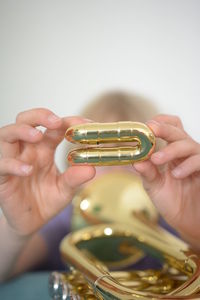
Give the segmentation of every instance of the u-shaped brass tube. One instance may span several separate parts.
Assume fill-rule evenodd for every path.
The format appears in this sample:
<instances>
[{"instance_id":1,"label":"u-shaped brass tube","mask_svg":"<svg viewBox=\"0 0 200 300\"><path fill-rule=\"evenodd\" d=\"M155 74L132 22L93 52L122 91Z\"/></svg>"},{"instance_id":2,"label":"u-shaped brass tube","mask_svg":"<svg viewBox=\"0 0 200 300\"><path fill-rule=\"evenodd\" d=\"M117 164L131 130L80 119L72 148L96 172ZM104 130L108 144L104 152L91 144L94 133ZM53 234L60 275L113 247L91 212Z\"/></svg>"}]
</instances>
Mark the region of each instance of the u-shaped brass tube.
<instances>
[{"instance_id":1,"label":"u-shaped brass tube","mask_svg":"<svg viewBox=\"0 0 200 300\"><path fill-rule=\"evenodd\" d=\"M68 155L68 161L73 165L85 165L83 164L100 166L105 165L122 165L129 164L147 159L153 151L155 146L155 136L149 127L143 123L135 122L116 122L114 123L94 123L82 124L71 127L67 130L65 136L67 140L73 143L84 145L84 147L70 151ZM101 147L102 144L114 144L119 144L116 146ZM89 145L91 147L85 147L85 145ZM133 145L129 144L133 143Z\"/></svg>"}]
</instances>

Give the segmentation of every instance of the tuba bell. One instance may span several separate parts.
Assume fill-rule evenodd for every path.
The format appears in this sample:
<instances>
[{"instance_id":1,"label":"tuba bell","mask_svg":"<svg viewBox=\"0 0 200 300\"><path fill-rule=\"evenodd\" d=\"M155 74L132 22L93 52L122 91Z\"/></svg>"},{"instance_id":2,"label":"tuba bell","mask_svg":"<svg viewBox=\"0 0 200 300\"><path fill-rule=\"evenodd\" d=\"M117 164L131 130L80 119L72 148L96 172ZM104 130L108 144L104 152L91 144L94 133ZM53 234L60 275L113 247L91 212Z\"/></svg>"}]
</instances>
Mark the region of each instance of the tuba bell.
<instances>
[{"instance_id":1,"label":"tuba bell","mask_svg":"<svg viewBox=\"0 0 200 300\"><path fill-rule=\"evenodd\" d=\"M120 299L138 300L157 299L200 299L200 257L186 243L163 228L158 224L159 218L158 213L143 188L141 180L129 169L125 171L117 167L107 167L111 171L99 176L86 186L82 187L73 200L72 232L63 239L60 245L60 251L62 259L70 268L70 272L53 272L49 278L49 293L53 299L71 299L84 300L103 299L107 300ZM67 157L72 164L109 165L107 166L130 164L135 161L147 159L154 149L155 143L154 135L146 125L140 123L126 122L108 124L97 124L81 125L68 129L66 136L68 140L80 144L90 143L91 147L74 150ZM110 147L103 147L99 152L99 146L94 148L94 144L111 143ZM112 144L116 142L124 144L119 148ZM131 143L126 152L127 146L123 146L126 142Z\"/></svg>"}]
</instances>

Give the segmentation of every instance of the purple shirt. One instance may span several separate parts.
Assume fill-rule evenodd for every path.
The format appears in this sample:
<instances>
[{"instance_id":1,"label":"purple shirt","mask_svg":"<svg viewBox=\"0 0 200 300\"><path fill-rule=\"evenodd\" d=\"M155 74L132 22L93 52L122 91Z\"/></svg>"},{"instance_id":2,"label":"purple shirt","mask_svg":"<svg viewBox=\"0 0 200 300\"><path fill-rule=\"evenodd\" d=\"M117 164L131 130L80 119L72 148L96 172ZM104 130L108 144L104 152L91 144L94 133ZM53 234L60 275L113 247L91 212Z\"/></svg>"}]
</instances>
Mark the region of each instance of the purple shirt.
<instances>
[{"instance_id":1,"label":"purple shirt","mask_svg":"<svg viewBox=\"0 0 200 300\"><path fill-rule=\"evenodd\" d=\"M42 236L46 243L47 244L48 250L47 265L44 266L45 269L52 270L64 270L66 267L63 263L60 256L59 245L62 239L71 231L70 229L72 210L72 205L70 204L61 212L51 220L45 225L43 227L38 233Z\"/></svg>"}]
</instances>

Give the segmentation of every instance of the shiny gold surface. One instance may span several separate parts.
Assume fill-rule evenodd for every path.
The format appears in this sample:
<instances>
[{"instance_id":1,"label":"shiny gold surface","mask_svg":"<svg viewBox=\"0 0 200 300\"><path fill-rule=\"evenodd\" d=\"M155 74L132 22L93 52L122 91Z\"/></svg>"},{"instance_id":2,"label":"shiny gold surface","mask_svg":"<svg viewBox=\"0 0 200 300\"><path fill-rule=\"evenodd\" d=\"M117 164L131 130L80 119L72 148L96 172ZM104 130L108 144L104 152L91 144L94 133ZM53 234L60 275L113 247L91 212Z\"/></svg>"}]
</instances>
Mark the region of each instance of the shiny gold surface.
<instances>
[{"instance_id":1,"label":"shiny gold surface","mask_svg":"<svg viewBox=\"0 0 200 300\"><path fill-rule=\"evenodd\" d=\"M112 168L111 172L100 176L80 191L74 199L75 210L73 220L75 232L67 236L60 245L61 254L64 262L72 267L70 273L53 273L51 277L50 292L54 299L75 299L80 300L91 299L111 300L116 299L138 299L142 300L149 299L200 299L200 257L191 250L186 243L175 237L157 225L157 214L142 186L139 178L131 173L120 171L114 173ZM140 262L145 255L153 256L159 264L159 269L133 270L135 263ZM92 226L88 224L99 224Z\"/></svg>"},{"instance_id":2,"label":"shiny gold surface","mask_svg":"<svg viewBox=\"0 0 200 300\"><path fill-rule=\"evenodd\" d=\"M71 151L68 155L68 161L72 164L84 165L83 164L99 166L108 165L124 165L147 159L151 154L155 146L155 136L148 126L142 123L136 122L117 122L115 123L96 123L82 124L71 127L67 130L65 136L67 140L73 143L93 146L88 148L85 147ZM99 145L101 144L111 144L107 147L93 147L95 145ZM118 145L114 146L113 143Z\"/></svg>"},{"instance_id":3,"label":"shiny gold surface","mask_svg":"<svg viewBox=\"0 0 200 300\"><path fill-rule=\"evenodd\" d=\"M150 220L152 223L157 223L158 219L158 214L142 185L141 179L132 172L122 169L109 172L100 175L77 193L73 200L72 230L74 231L89 225L110 222L128 223L131 225L135 215L140 215L144 219ZM133 264L140 260L144 255L143 251L136 247L132 248L131 256L130 254L119 261L106 262L108 266L113 269L120 268ZM123 246L122 244L120 251L123 251Z\"/></svg>"},{"instance_id":4,"label":"shiny gold surface","mask_svg":"<svg viewBox=\"0 0 200 300\"><path fill-rule=\"evenodd\" d=\"M63 259L77 269L73 273L79 276L81 272L82 284L82 288L91 293L92 288L94 299L193 299L200 299L199 290L200 292L200 258L188 248L187 244L173 236L159 227L155 230L141 222L140 220L134 219L134 227L127 224L104 224L88 227L71 234L62 241L60 248ZM152 270L123 272L110 272L104 263L94 259L94 257L87 254L79 246L80 242L90 243L92 240L104 237L105 241L109 238L118 238L122 236L134 240L138 247L145 248L147 252L155 251L156 256L164 261L163 268L159 271ZM80 299L85 299L83 295L85 295L78 292L78 285L79 281L77 276L77 280L71 282L71 288L75 290ZM106 247L106 241L103 246Z\"/></svg>"},{"instance_id":5,"label":"shiny gold surface","mask_svg":"<svg viewBox=\"0 0 200 300\"><path fill-rule=\"evenodd\" d=\"M121 169L122 170L113 170L100 175L78 192L73 199L73 204L74 208L73 217L77 218L77 215L81 215L89 224L95 224L109 222L120 222L131 223L135 214L139 213L152 222L156 223L158 219L158 213L144 189L140 178L132 172ZM74 219L73 224L73 229L76 230L80 228L81 224L79 225Z\"/></svg>"}]
</instances>

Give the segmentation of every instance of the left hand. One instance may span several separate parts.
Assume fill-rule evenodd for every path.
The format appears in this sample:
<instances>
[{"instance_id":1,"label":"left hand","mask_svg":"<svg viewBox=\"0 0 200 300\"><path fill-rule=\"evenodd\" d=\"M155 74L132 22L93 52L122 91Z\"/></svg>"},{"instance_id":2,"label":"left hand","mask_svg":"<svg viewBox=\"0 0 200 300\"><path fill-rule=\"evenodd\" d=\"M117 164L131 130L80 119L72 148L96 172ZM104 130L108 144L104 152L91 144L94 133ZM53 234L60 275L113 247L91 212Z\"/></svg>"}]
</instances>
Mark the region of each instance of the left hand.
<instances>
[{"instance_id":1,"label":"left hand","mask_svg":"<svg viewBox=\"0 0 200 300\"><path fill-rule=\"evenodd\" d=\"M193 140L184 130L180 119L174 116L164 115L158 115L153 120L148 122L148 126L152 129L156 137L160 138L166 141L167 145L162 149L152 155L150 160L133 164L136 170L136 171L140 173L143 181L144 187L163 218L171 225L190 243L196 248L200 250L200 144Z\"/></svg>"}]
</instances>

